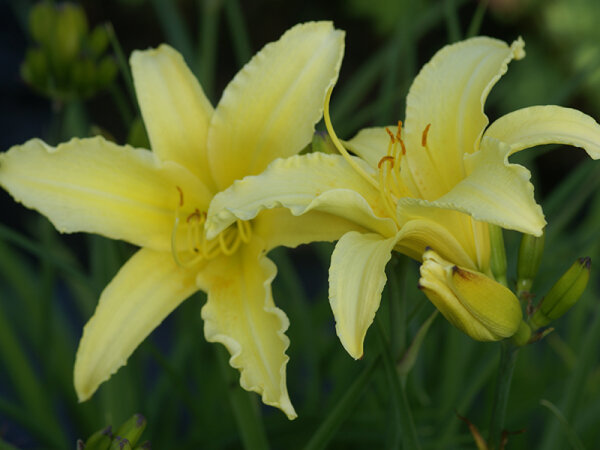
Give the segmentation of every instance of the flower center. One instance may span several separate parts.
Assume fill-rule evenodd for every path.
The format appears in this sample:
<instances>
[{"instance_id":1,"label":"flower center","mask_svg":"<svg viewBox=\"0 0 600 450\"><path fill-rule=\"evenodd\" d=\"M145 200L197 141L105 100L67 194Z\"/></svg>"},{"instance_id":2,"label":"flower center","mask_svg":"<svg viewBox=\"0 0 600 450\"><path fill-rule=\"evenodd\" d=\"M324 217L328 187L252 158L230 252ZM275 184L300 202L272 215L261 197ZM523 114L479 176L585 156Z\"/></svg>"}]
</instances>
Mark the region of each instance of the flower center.
<instances>
[{"instance_id":1,"label":"flower center","mask_svg":"<svg viewBox=\"0 0 600 450\"><path fill-rule=\"evenodd\" d=\"M184 196L181 188L176 185L179 195L179 201L175 210L174 224L171 237L171 249L174 260L178 266L188 268L203 260L210 260L222 254L227 256L234 254L242 243L247 243L251 240L252 230L250 222L238 220L211 240L206 239L204 228L207 216L206 211L201 211L197 208L187 214L181 211L184 205Z\"/></svg>"},{"instance_id":2,"label":"flower center","mask_svg":"<svg viewBox=\"0 0 600 450\"><path fill-rule=\"evenodd\" d=\"M386 130L390 138L387 150L386 155L381 158L377 166L378 172L376 176L372 174L367 173L349 153L339 140L333 129L329 113L329 102L332 90L330 88L326 98L324 110L324 118L326 126L333 143L341 154L356 172L378 190L384 207L387 214L391 218L399 225L396 215L396 204L399 199L405 197L412 197L411 193L404 183L401 176L401 162L402 158L406 153L406 148L402 138L402 122L398 120L398 125L395 135L388 127ZM428 124L423 131L421 144L428 153L427 137L431 124Z\"/></svg>"}]
</instances>

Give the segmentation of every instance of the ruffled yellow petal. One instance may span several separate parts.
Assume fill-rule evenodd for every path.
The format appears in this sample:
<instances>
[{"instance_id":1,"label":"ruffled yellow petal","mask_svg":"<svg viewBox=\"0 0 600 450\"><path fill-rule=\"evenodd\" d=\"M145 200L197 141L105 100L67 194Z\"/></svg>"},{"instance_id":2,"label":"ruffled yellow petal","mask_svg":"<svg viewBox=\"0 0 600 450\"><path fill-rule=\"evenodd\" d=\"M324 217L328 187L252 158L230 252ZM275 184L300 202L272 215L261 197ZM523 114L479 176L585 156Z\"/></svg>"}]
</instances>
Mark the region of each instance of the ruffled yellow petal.
<instances>
[{"instance_id":1,"label":"ruffled yellow petal","mask_svg":"<svg viewBox=\"0 0 600 450\"><path fill-rule=\"evenodd\" d=\"M180 199L177 187L186 193L186 201L197 205L201 208L207 207L211 195L197 178L184 168L172 162L160 163L150 151L118 146L99 137L89 139L73 139L54 148L37 139L31 140L21 146L16 146L0 156L0 183L17 201L44 214L60 232L87 232L96 233L115 239L122 239L137 245L160 250L170 250L175 211Z\"/></svg>"},{"instance_id":2,"label":"ruffled yellow petal","mask_svg":"<svg viewBox=\"0 0 600 450\"><path fill-rule=\"evenodd\" d=\"M427 251L423 256L423 263L420 270L421 274L419 285L421 289L447 319L455 326L476 340L485 341L493 341L512 336L517 330L522 318L522 312L518 299L510 290L481 273L462 268L445 260L432 251Z\"/></svg>"},{"instance_id":3,"label":"ruffled yellow petal","mask_svg":"<svg viewBox=\"0 0 600 450\"><path fill-rule=\"evenodd\" d=\"M276 274L276 266L263 254L264 247L259 239L254 238L249 244L244 246L233 256L220 258L212 261L198 274L198 282L202 289L208 292L208 300L202 310L202 316L205 322L205 336L208 341L222 343L231 354L230 365L241 371L240 384L244 389L262 394L263 403L280 408L291 419L295 418L296 414L289 398L286 385L286 366L289 358L285 353L290 341L285 334L290 322L284 312L274 305L271 290L271 283Z\"/></svg>"},{"instance_id":4,"label":"ruffled yellow petal","mask_svg":"<svg viewBox=\"0 0 600 450\"><path fill-rule=\"evenodd\" d=\"M290 156L297 153L311 141L315 125L322 116L324 98L327 91L336 81L344 50L344 32L333 29L331 22L312 22L298 25L290 29L276 42L267 45L239 72L225 90L211 122L209 136L209 160L220 190L229 186L234 180L260 173L274 158Z\"/></svg>"},{"instance_id":5,"label":"ruffled yellow petal","mask_svg":"<svg viewBox=\"0 0 600 450\"><path fill-rule=\"evenodd\" d=\"M524 167L517 164L510 164L507 159L510 151L509 146L493 138L485 137L482 141L481 150L474 154L466 156L465 162L469 175L445 195L434 201L428 201L417 199L401 199L398 206L399 210L398 215L410 214L415 205L450 209L467 213L477 220L495 224L505 228L539 236L546 222L541 208L535 201L533 193L533 186L530 182L530 172Z\"/></svg>"},{"instance_id":6,"label":"ruffled yellow petal","mask_svg":"<svg viewBox=\"0 0 600 450\"><path fill-rule=\"evenodd\" d=\"M175 264L170 253L141 249L124 265L102 293L95 313L85 326L76 357L74 372L74 383L79 400L84 401L91 397L101 383L105 381L122 366L137 347L179 304L197 290L195 281L196 271L184 270Z\"/></svg>"},{"instance_id":7,"label":"ruffled yellow petal","mask_svg":"<svg viewBox=\"0 0 600 450\"><path fill-rule=\"evenodd\" d=\"M486 131L484 135L498 139L510 145L511 149L510 154L533 146L553 143L570 145L583 148L594 159L600 159L600 125L591 117L577 110L558 106L535 106L522 109L512 112L498 119Z\"/></svg>"},{"instance_id":8,"label":"ruffled yellow petal","mask_svg":"<svg viewBox=\"0 0 600 450\"><path fill-rule=\"evenodd\" d=\"M508 63L514 58L518 59L524 56L523 41L519 39L510 47L501 41L484 37L478 37L445 47L436 54L429 63L425 65L413 82L407 98L405 133L407 153L403 161L407 168L403 173L405 184L422 198L433 200L445 194L466 175L463 165L463 155L475 151L488 120L483 111L483 104L491 88L506 71ZM423 139L423 134L427 128L427 138ZM428 145L424 149L423 141Z\"/></svg>"},{"instance_id":9,"label":"ruffled yellow petal","mask_svg":"<svg viewBox=\"0 0 600 450\"><path fill-rule=\"evenodd\" d=\"M209 124L213 110L200 85L179 53L169 46L164 44L156 49L133 52L130 60L136 92L144 121L153 150L162 161L174 161L184 166L198 177L208 186L213 187L213 182L207 159L207 137Z\"/></svg>"},{"instance_id":10,"label":"ruffled yellow petal","mask_svg":"<svg viewBox=\"0 0 600 450\"><path fill-rule=\"evenodd\" d=\"M377 169L380 161L387 154L388 146L390 142L390 137L387 132L385 127L375 127L373 128L366 128L359 131L353 138L348 141L344 141L346 148L367 162L372 168ZM395 126L387 127L394 132L397 130Z\"/></svg>"},{"instance_id":11,"label":"ruffled yellow petal","mask_svg":"<svg viewBox=\"0 0 600 450\"><path fill-rule=\"evenodd\" d=\"M214 197L209 208L206 228L208 237L212 238L238 219L251 220L262 210L281 206L287 208L296 216L312 211L319 211L331 214L355 223L361 227L378 232L385 236L394 236L396 229L392 219L386 218L386 214L379 191L352 169L342 156L316 153L276 160L262 174L237 181L229 188ZM356 161L366 170L371 169L357 157Z\"/></svg>"},{"instance_id":12,"label":"ruffled yellow petal","mask_svg":"<svg viewBox=\"0 0 600 450\"><path fill-rule=\"evenodd\" d=\"M382 292L386 282L385 266L391 257L391 252L396 242L397 237L385 239L375 233L364 234L356 232L349 232L339 240L332 254L329 275L329 295L330 303L336 322L336 332L343 346L353 358L358 359L363 356L363 344L367 330L373 321L375 314L379 307Z\"/></svg>"},{"instance_id":13,"label":"ruffled yellow petal","mask_svg":"<svg viewBox=\"0 0 600 450\"><path fill-rule=\"evenodd\" d=\"M310 211L300 216L294 216L287 208L277 208L262 211L252 222L253 233L261 237L265 243L266 252L276 247L283 246L292 248L302 244L313 242L326 241L330 242L338 239L345 233L352 230L361 230L363 229L350 221L320 211Z\"/></svg>"}]
</instances>

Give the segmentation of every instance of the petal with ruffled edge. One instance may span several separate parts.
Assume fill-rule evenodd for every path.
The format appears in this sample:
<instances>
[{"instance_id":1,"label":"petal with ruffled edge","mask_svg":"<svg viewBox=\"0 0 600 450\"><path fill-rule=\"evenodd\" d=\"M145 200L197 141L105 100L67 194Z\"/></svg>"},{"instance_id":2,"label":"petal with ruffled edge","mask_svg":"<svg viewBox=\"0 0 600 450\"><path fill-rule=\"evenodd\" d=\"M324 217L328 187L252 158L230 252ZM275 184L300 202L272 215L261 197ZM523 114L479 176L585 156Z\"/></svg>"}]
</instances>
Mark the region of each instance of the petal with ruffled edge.
<instances>
[{"instance_id":1,"label":"petal with ruffled edge","mask_svg":"<svg viewBox=\"0 0 600 450\"><path fill-rule=\"evenodd\" d=\"M192 73L179 52L164 44L156 49L133 52L130 60L136 93L144 121L153 150L162 161L174 161L184 166L198 177L208 186L213 187L213 181L207 159L207 142L208 128L213 110L198 81Z\"/></svg>"},{"instance_id":2,"label":"petal with ruffled edge","mask_svg":"<svg viewBox=\"0 0 600 450\"><path fill-rule=\"evenodd\" d=\"M391 252L398 238L397 236L386 239L377 234L370 233L348 232L338 241L332 254L329 272L329 297L330 303L336 323L336 332L342 344L348 353L355 359L361 358L363 354L363 344L366 333L373 320L381 300L381 295L387 279L384 268L391 257Z\"/></svg>"},{"instance_id":3,"label":"petal with ruffled edge","mask_svg":"<svg viewBox=\"0 0 600 450\"><path fill-rule=\"evenodd\" d=\"M591 117L577 110L558 106L548 105L528 107L509 113L493 122L485 132L485 136L496 138L510 145L511 149L509 154L534 146L552 143L570 145L583 148L594 159L600 159L600 125Z\"/></svg>"},{"instance_id":4,"label":"petal with ruffled edge","mask_svg":"<svg viewBox=\"0 0 600 450\"><path fill-rule=\"evenodd\" d=\"M396 229L392 219L386 218L386 212L381 202L379 191L363 178L339 155L328 155L320 153L316 153L275 160L261 175L247 177L237 181L229 188L217 194L213 199L209 207L206 227L208 237L212 238L237 220L250 220L256 217L261 210L282 207L288 208L296 217L311 211L319 211L331 214L353 222L359 226L378 232L389 237L395 234ZM356 158L357 163L366 170L371 170L364 162Z\"/></svg>"},{"instance_id":5,"label":"petal with ruffled edge","mask_svg":"<svg viewBox=\"0 0 600 450\"><path fill-rule=\"evenodd\" d=\"M344 48L344 32L334 29L330 22L314 22L297 25L286 32L278 41L267 45L247 63L226 88L211 121L209 133L209 160L220 191L230 185L234 180L262 172L273 159L296 154L311 142L314 126L321 119L326 91L336 82Z\"/></svg>"},{"instance_id":6,"label":"petal with ruffled edge","mask_svg":"<svg viewBox=\"0 0 600 450\"><path fill-rule=\"evenodd\" d=\"M197 271L183 269L176 265L170 253L141 249L126 263L103 291L94 314L85 326L76 357L74 372L74 383L79 400L84 401L91 397L101 383L105 381L122 366L126 364L127 359L145 338L184 300L198 290L195 280Z\"/></svg>"},{"instance_id":7,"label":"petal with ruffled edge","mask_svg":"<svg viewBox=\"0 0 600 450\"><path fill-rule=\"evenodd\" d=\"M539 236L546 222L540 206L535 202L533 185L529 182L531 174L525 167L507 162L510 146L492 138L486 137L482 140L480 152L465 156L465 162L469 175L445 195L434 201L428 201L416 199L401 199L398 203L398 216L412 215L421 208L443 208L467 213L477 220L495 224L505 228Z\"/></svg>"},{"instance_id":8,"label":"petal with ruffled edge","mask_svg":"<svg viewBox=\"0 0 600 450\"><path fill-rule=\"evenodd\" d=\"M289 359L285 352L289 345L289 340L285 334L290 322L285 314L274 305L271 290L271 283L276 274L276 267L264 254L264 246L259 238L254 237L250 243L241 247L236 254L227 257L223 256L211 261L199 274L197 280L200 287L208 293L208 299L202 310L202 317L205 322L205 336L208 341L222 343L231 354L230 365L241 371L240 384L244 389L262 394L262 399L265 404L280 408L290 419L294 419L296 414L289 398L286 385L286 366Z\"/></svg>"},{"instance_id":9,"label":"petal with ruffled edge","mask_svg":"<svg viewBox=\"0 0 600 450\"><path fill-rule=\"evenodd\" d=\"M390 142L390 137L387 132L385 127L374 127L360 130L354 137L347 141L343 141L346 148L366 161L372 168L377 169L380 161L383 157L387 155L388 146ZM390 126L389 129L395 131L395 127Z\"/></svg>"},{"instance_id":10,"label":"petal with ruffled edge","mask_svg":"<svg viewBox=\"0 0 600 450\"><path fill-rule=\"evenodd\" d=\"M278 246L283 246L292 248L302 244L325 241L330 242L338 239L348 231L357 230L364 231L363 228L348 220L326 213L318 211L310 211L300 216L294 216L287 208L276 208L262 211L252 222L253 231L264 240L266 252Z\"/></svg>"},{"instance_id":11,"label":"petal with ruffled edge","mask_svg":"<svg viewBox=\"0 0 600 450\"><path fill-rule=\"evenodd\" d=\"M406 120L404 133L407 152L403 162L409 170L403 170L403 177L406 185L423 199L432 200L445 194L466 175L463 165L463 155L475 151L488 120L483 111L483 104L492 87L506 71L509 61L524 57L523 42L520 38L509 47L504 42L484 37L477 37L444 47L422 69L413 82L407 97ZM431 124L426 141L429 151L422 147L423 131Z\"/></svg>"},{"instance_id":12,"label":"petal with ruffled edge","mask_svg":"<svg viewBox=\"0 0 600 450\"><path fill-rule=\"evenodd\" d=\"M33 139L0 155L0 183L17 201L44 214L60 232L87 232L96 233L115 239L122 239L137 245L158 250L170 250L175 211L180 200L177 187L186 192L186 201L206 209L211 195L198 179L183 167L173 162L160 163L151 151L119 146L99 137L87 139L73 139L54 148L37 139Z\"/></svg>"}]
</instances>

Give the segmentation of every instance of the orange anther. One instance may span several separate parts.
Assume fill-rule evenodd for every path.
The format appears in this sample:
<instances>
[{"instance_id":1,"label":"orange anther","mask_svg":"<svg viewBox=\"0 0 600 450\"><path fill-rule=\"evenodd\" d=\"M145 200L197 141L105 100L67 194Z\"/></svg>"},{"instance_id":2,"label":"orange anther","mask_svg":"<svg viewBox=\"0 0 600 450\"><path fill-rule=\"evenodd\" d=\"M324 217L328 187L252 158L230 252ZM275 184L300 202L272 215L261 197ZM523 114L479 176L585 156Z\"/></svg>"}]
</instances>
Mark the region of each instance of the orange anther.
<instances>
[{"instance_id":1,"label":"orange anther","mask_svg":"<svg viewBox=\"0 0 600 450\"><path fill-rule=\"evenodd\" d=\"M425 147L427 146L427 137L431 124L429 123L425 128L422 135L422 146Z\"/></svg>"},{"instance_id":2,"label":"orange anther","mask_svg":"<svg viewBox=\"0 0 600 450\"><path fill-rule=\"evenodd\" d=\"M388 161L390 162L392 168L394 165L394 159L393 157L388 155L389 156L386 156L382 157L378 164L378 168L380 169L382 165L383 164Z\"/></svg>"},{"instance_id":3,"label":"orange anther","mask_svg":"<svg viewBox=\"0 0 600 450\"><path fill-rule=\"evenodd\" d=\"M396 143L395 142L395 137L391 131L390 130L390 129L386 127L385 129L389 136L391 140L392 144Z\"/></svg>"},{"instance_id":4,"label":"orange anther","mask_svg":"<svg viewBox=\"0 0 600 450\"><path fill-rule=\"evenodd\" d=\"M189 215L186 219L187 224L188 223L190 222L193 217L200 219L202 217L200 211L197 209L195 209L195 211Z\"/></svg>"},{"instance_id":5,"label":"orange anther","mask_svg":"<svg viewBox=\"0 0 600 450\"><path fill-rule=\"evenodd\" d=\"M398 120L397 127L396 139L399 141L403 140L402 139L401 137L402 127L402 121L400 120Z\"/></svg>"},{"instance_id":6,"label":"orange anther","mask_svg":"<svg viewBox=\"0 0 600 450\"><path fill-rule=\"evenodd\" d=\"M184 202L183 196L183 192L181 188L178 186L176 186L177 191L178 189L179 195L179 206L183 206Z\"/></svg>"}]
</instances>

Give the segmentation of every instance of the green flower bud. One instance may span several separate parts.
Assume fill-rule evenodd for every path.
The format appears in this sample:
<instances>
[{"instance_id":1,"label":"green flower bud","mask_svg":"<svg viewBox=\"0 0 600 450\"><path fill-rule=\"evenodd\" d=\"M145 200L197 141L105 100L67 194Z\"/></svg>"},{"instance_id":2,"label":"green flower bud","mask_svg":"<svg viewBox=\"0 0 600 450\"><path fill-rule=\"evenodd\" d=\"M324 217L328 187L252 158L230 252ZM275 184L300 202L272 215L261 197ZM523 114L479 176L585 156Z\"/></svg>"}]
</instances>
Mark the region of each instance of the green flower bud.
<instances>
[{"instance_id":1,"label":"green flower bud","mask_svg":"<svg viewBox=\"0 0 600 450\"><path fill-rule=\"evenodd\" d=\"M520 297L523 292L530 292L534 280L539 268L541 261L544 247L545 235L543 234L539 237L527 234L523 234L519 250L517 269L517 292Z\"/></svg>"},{"instance_id":2,"label":"green flower bud","mask_svg":"<svg viewBox=\"0 0 600 450\"><path fill-rule=\"evenodd\" d=\"M530 326L526 322L522 320L517 331L511 338L512 341L515 345L520 346L526 345L530 340L532 335L532 331Z\"/></svg>"},{"instance_id":3,"label":"green flower bud","mask_svg":"<svg viewBox=\"0 0 600 450\"><path fill-rule=\"evenodd\" d=\"M540 304L530 320L531 328L536 329L547 325L552 321L557 319L566 313L577 301L583 293L589 280L591 267L591 260L588 256L577 260L554 285Z\"/></svg>"},{"instance_id":4,"label":"green flower bud","mask_svg":"<svg viewBox=\"0 0 600 450\"><path fill-rule=\"evenodd\" d=\"M106 30L103 26L96 26L92 32L89 36L88 42L88 46L91 53L94 58L101 56L106 50L108 46L109 42L108 34Z\"/></svg>"},{"instance_id":5,"label":"green flower bud","mask_svg":"<svg viewBox=\"0 0 600 450\"><path fill-rule=\"evenodd\" d=\"M119 437L121 436L115 436L109 448L109 450L132 450L132 446L128 439L124 438Z\"/></svg>"},{"instance_id":6,"label":"green flower bud","mask_svg":"<svg viewBox=\"0 0 600 450\"><path fill-rule=\"evenodd\" d=\"M518 329L522 320L522 313L519 301L510 290L482 273L459 267L445 260L431 250L427 250L423 255L423 263L420 269L419 287L446 318L455 326L476 340L485 341L494 341L512 336Z\"/></svg>"},{"instance_id":7,"label":"green flower bud","mask_svg":"<svg viewBox=\"0 0 600 450\"><path fill-rule=\"evenodd\" d=\"M131 418L126 421L114 434L116 441L119 437L122 443L125 439L129 443L132 448L140 438L145 428L147 423L145 418L140 414L134 414Z\"/></svg>"},{"instance_id":8,"label":"green flower bud","mask_svg":"<svg viewBox=\"0 0 600 450\"><path fill-rule=\"evenodd\" d=\"M112 428L113 427L109 426L105 428L96 432L89 437L85 443L85 450L105 450L111 445L112 439Z\"/></svg>"},{"instance_id":9,"label":"green flower bud","mask_svg":"<svg viewBox=\"0 0 600 450\"><path fill-rule=\"evenodd\" d=\"M54 31L57 14L56 10L50 2L45 1L37 4L32 7L29 13L29 30L32 37L35 41L42 45L47 44L52 39L52 35Z\"/></svg>"},{"instance_id":10,"label":"green flower bud","mask_svg":"<svg viewBox=\"0 0 600 450\"><path fill-rule=\"evenodd\" d=\"M338 152L333 143L327 132L322 132L318 131L314 133L312 141L312 152L319 152L329 154L337 154Z\"/></svg>"},{"instance_id":11,"label":"green flower bud","mask_svg":"<svg viewBox=\"0 0 600 450\"><path fill-rule=\"evenodd\" d=\"M490 246L491 250L490 261L490 266L492 273L497 281L505 286L507 285L506 273L507 269L507 265L504 241L502 228L496 225L489 224Z\"/></svg>"},{"instance_id":12,"label":"green flower bud","mask_svg":"<svg viewBox=\"0 0 600 450\"><path fill-rule=\"evenodd\" d=\"M24 80L36 88L42 90L46 88L46 81L48 78L48 65L45 53L39 49L27 49L25 60L21 66L21 75Z\"/></svg>"},{"instance_id":13,"label":"green flower bud","mask_svg":"<svg viewBox=\"0 0 600 450\"><path fill-rule=\"evenodd\" d=\"M78 5L66 3L59 9L55 30L55 35L53 39L54 47L54 55L57 61L68 62L76 58L80 51L82 42L88 30L87 20L82 8Z\"/></svg>"},{"instance_id":14,"label":"green flower bud","mask_svg":"<svg viewBox=\"0 0 600 450\"><path fill-rule=\"evenodd\" d=\"M118 70L117 65L113 58L108 55L99 61L98 66L96 70L96 84L99 86L105 86L110 84L114 80Z\"/></svg>"}]
</instances>

